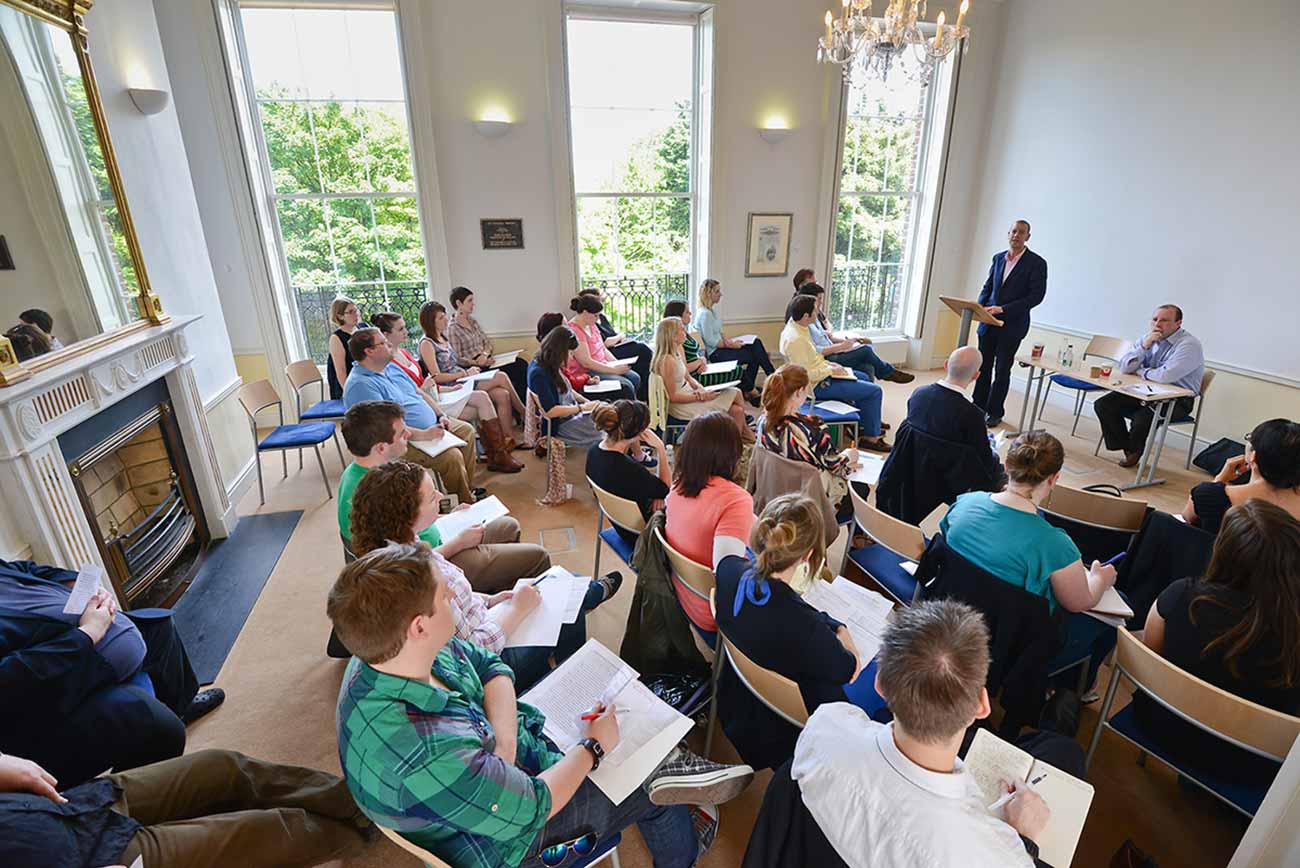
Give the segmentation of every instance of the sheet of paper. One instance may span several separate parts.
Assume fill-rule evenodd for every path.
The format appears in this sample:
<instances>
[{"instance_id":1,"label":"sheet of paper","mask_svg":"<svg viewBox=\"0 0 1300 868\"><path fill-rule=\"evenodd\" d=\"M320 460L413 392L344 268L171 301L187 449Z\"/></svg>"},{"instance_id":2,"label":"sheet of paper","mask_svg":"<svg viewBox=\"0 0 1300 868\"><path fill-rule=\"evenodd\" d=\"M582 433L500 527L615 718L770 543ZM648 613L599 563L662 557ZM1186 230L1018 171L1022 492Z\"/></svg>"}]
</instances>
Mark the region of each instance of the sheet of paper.
<instances>
[{"instance_id":1,"label":"sheet of paper","mask_svg":"<svg viewBox=\"0 0 1300 868\"><path fill-rule=\"evenodd\" d=\"M474 524L485 524L495 519L508 514L509 509L494 495L469 506L467 509L455 511L441 517L434 524L443 540L449 540Z\"/></svg>"},{"instance_id":2,"label":"sheet of paper","mask_svg":"<svg viewBox=\"0 0 1300 868\"><path fill-rule=\"evenodd\" d=\"M1134 612L1115 589L1113 586L1107 589L1100 601L1092 608L1090 612L1105 615L1118 616L1126 619L1133 617Z\"/></svg>"},{"instance_id":3,"label":"sheet of paper","mask_svg":"<svg viewBox=\"0 0 1300 868\"><path fill-rule=\"evenodd\" d=\"M757 335L753 334L748 334L735 337L731 339L738 342L742 345L750 345L757 339Z\"/></svg>"},{"instance_id":4,"label":"sheet of paper","mask_svg":"<svg viewBox=\"0 0 1300 868\"><path fill-rule=\"evenodd\" d=\"M70 595L63 609L64 614L74 614L81 616L90 600L101 587L104 574L103 568L93 564L82 564Z\"/></svg>"},{"instance_id":5,"label":"sheet of paper","mask_svg":"<svg viewBox=\"0 0 1300 868\"><path fill-rule=\"evenodd\" d=\"M467 398L474 392L474 386L472 382L464 382L455 388L441 388L434 399L441 405L451 405Z\"/></svg>"},{"instance_id":6,"label":"sheet of paper","mask_svg":"<svg viewBox=\"0 0 1300 868\"><path fill-rule=\"evenodd\" d=\"M515 361L519 355L519 351L512 351L506 353L496 354L493 358L490 367L497 368L507 365Z\"/></svg>"},{"instance_id":7,"label":"sheet of paper","mask_svg":"<svg viewBox=\"0 0 1300 868\"><path fill-rule=\"evenodd\" d=\"M408 445L415 447L432 457L436 457L449 449L462 447L466 445L465 441L450 432L445 431L437 440L408 440Z\"/></svg>"},{"instance_id":8,"label":"sheet of paper","mask_svg":"<svg viewBox=\"0 0 1300 868\"><path fill-rule=\"evenodd\" d=\"M919 565L915 562L911 561L901 561L899 567L909 574L914 576Z\"/></svg>"},{"instance_id":9,"label":"sheet of paper","mask_svg":"<svg viewBox=\"0 0 1300 868\"><path fill-rule=\"evenodd\" d=\"M701 375L718 374L733 371L738 368L738 360L732 360L730 361L720 362L707 364L705 368L701 371Z\"/></svg>"},{"instance_id":10,"label":"sheet of paper","mask_svg":"<svg viewBox=\"0 0 1300 868\"><path fill-rule=\"evenodd\" d=\"M583 647L520 698L540 709L546 715L545 732L564 751L582 738L583 724L578 718L603 697L624 710L619 713L620 742L590 777L612 802L619 804L642 783L692 727L691 721L660 700L636 678L636 672L613 653L594 639L590 639ZM608 695L612 684L617 691L613 696Z\"/></svg>"},{"instance_id":11,"label":"sheet of paper","mask_svg":"<svg viewBox=\"0 0 1300 868\"><path fill-rule=\"evenodd\" d=\"M519 584L530 582L535 584L544 597L552 596L557 599L563 623L573 623L576 619L587 591L590 586L590 577L575 575L559 565L552 567L537 578L521 579ZM545 581L538 581L545 576Z\"/></svg>"},{"instance_id":12,"label":"sheet of paper","mask_svg":"<svg viewBox=\"0 0 1300 868\"><path fill-rule=\"evenodd\" d=\"M1055 867L1072 865L1074 854L1094 796L1094 787L1088 783L1056 769L1049 764L1037 761L1030 773L1031 780L1047 775L1034 786L1053 813L1045 830L1039 835L1040 860Z\"/></svg>"},{"instance_id":13,"label":"sheet of paper","mask_svg":"<svg viewBox=\"0 0 1300 868\"><path fill-rule=\"evenodd\" d=\"M735 387L735 382L729 383L724 382L703 387L705 391L712 392L719 392L726 389Z\"/></svg>"},{"instance_id":14,"label":"sheet of paper","mask_svg":"<svg viewBox=\"0 0 1300 868\"><path fill-rule=\"evenodd\" d=\"M622 385L620 381L613 379L607 379L593 383L589 383L583 387L582 391L587 394L614 393L620 391Z\"/></svg>"},{"instance_id":15,"label":"sheet of paper","mask_svg":"<svg viewBox=\"0 0 1300 868\"><path fill-rule=\"evenodd\" d=\"M128 868L143 868L144 865L143 860L143 856L138 856L131 864Z\"/></svg>"},{"instance_id":16,"label":"sheet of paper","mask_svg":"<svg viewBox=\"0 0 1300 868\"><path fill-rule=\"evenodd\" d=\"M542 598L540 604L525 616L516 627L509 632L505 647L550 647L557 643L563 623L563 616L567 595L566 583L556 579L551 588L546 587L552 582L544 582L538 588ZM498 621L511 611L510 605L502 603L489 609L488 614L492 619ZM516 593L522 586L536 582L534 578L521 578L515 586Z\"/></svg>"},{"instance_id":17,"label":"sheet of paper","mask_svg":"<svg viewBox=\"0 0 1300 868\"><path fill-rule=\"evenodd\" d=\"M855 599L869 611L881 619L887 620L894 610L894 602L890 599L879 593L856 583L843 576L838 576L831 584L831 588L847 596Z\"/></svg>"},{"instance_id":18,"label":"sheet of paper","mask_svg":"<svg viewBox=\"0 0 1300 868\"><path fill-rule=\"evenodd\" d=\"M837 400L828 400L815 403L817 408L829 413L858 415L858 411L856 407Z\"/></svg>"},{"instance_id":19,"label":"sheet of paper","mask_svg":"<svg viewBox=\"0 0 1300 868\"><path fill-rule=\"evenodd\" d=\"M494 378L496 375L496 371L490 370L482 371L476 374L470 375L466 378L467 382L475 382Z\"/></svg>"},{"instance_id":20,"label":"sheet of paper","mask_svg":"<svg viewBox=\"0 0 1300 868\"><path fill-rule=\"evenodd\" d=\"M970 774L981 790L983 803L989 805L997 801L1003 793L1001 786L1003 780L1013 782L1026 781L1034 763L1034 757L985 729L978 729L965 759L963 769Z\"/></svg>"},{"instance_id":21,"label":"sheet of paper","mask_svg":"<svg viewBox=\"0 0 1300 868\"><path fill-rule=\"evenodd\" d=\"M1176 394L1181 390L1176 387L1152 383L1134 383L1122 387L1121 391L1144 400L1148 400L1171 396Z\"/></svg>"},{"instance_id":22,"label":"sheet of paper","mask_svg":"<svg viewBox=\"0 0 1300 868\"><path fill-rule=\"evenodd\" d=\"M858 463L862 466L850 474L849 480L853 482L859 482L875 486L878 482L886 458L863 452L858 453Z\"/></svg>"},{"instance_id":23,"label":"sheet of paper","mask_svg":"<svg viewBox=\"0 0 1300 868\"><path fill-rule=\"evenodd\" d=\"M847 627L864 665L874 658L879 649L886 621L884 615L860 601L856 595L850 595L819 579L802 595L806 602L841 622Z\"/></svg>"}]
</instances>

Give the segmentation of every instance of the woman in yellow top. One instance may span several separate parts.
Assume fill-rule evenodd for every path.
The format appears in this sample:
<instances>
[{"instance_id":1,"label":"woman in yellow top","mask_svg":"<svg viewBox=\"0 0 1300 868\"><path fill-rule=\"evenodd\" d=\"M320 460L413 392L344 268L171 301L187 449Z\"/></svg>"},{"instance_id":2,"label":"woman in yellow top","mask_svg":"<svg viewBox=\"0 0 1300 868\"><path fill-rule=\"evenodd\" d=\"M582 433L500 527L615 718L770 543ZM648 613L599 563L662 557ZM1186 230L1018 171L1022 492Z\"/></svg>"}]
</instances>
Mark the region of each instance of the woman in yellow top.
<instances>
[{"instance_id":1,"label":"woman in yellow top","mask_svg":"<svg viewBox=\"0 0 1300 868\"><path fill-rule=\"evenodd\" d=\"M803 366L813 387L813 396L819 400L838 400L854 405L858 410L860 434L859 447L870 451L889 452L891 447L882 436L881 416L882 390L862 372L852 371L827 360L816 347L810 336L809 326L815 315L816 301L812 296L802 295L793 299L787 307L786 322L780 337L780 349L788 363Z\"/></svg>"}]
</instances>

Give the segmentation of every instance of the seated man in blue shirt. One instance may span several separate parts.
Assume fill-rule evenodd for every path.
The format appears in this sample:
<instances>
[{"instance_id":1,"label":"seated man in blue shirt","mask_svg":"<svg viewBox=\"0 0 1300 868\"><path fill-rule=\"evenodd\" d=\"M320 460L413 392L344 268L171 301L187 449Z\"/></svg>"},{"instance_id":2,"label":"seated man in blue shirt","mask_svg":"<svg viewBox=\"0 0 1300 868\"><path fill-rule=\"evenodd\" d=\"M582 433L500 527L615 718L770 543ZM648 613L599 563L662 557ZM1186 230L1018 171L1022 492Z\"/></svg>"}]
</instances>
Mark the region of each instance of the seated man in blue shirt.
<instances>
[{"instance_id":1,"label":"seated man in blue shirt","mask_svg":"<svg viewBox=\"0 0 1300 868\"><path fill-rule=\"evenodd\" d=\"M537 708L517 700L511 670L492 652L458 638L449 589L424 542L386 545L345 566L328 597L327 611L340 637L356 655L345 671L336 715L341 766L356 803L370 818L458 868L541 868L545 865L568 865L609 846L610 838L636 822L658 868L691 868L716 831L716 815L699 818L697 834L688 805L724 802L740 794L753 778L752 768L715 764L679 748L621 803L614 805L588 777L620 742L617 710L597 703L592 719L581 724L583 739L562 752L544 732L545 717Z\"/></svg>"},{"instance_id":2,"label":"seated man in blue shirt","mask_svg":"<svg viewBox=\"0 0 1300 868\"><path fill-rule=\"evenodd\" d=\"M1119 369L1128 374L1136 374L1149 381L1183 387L1194 395L1175 399L1171 419L1176 420L1192 413L1196 393L1200 394L1204 372L1204 354L1200 341L1182 328L1183 310L1174 304L1163 304L1154 311L1149 332L1134 342L1119 360ZM1098 399L1093 405L1100 424L1107 450L1124 450L1124 458L1118 463L1122 467L1132 467L1138 464L1154 419L1154 405L1142 403L1138 398L1112 392ZM1131 418L1131 427L1125 423Z\"/></svg>"},{"instance_id":3,"label":"seated man in blue shirt","mask_svg":"<svg viewBox=\"0 0 1300 868\"><path fill-rule=\"evenodd\" d=\"M432 399L418 389L408 375L392 361L392 350L381 332L375 328L358 328L348 342L348 350L356 363L344 386L343 397L345 409L367 400L390 400L403 407L411 439L402 458L432 470L440 477L448 492L457 495L461 503L470 504L485 493L483 489L472 489L476 457L474 427L468 423L440 413ZM432 444L448 433L465 441L466 446L445 450L434 458L417 446L417 441Z\"/></svg>"}]
</instances>

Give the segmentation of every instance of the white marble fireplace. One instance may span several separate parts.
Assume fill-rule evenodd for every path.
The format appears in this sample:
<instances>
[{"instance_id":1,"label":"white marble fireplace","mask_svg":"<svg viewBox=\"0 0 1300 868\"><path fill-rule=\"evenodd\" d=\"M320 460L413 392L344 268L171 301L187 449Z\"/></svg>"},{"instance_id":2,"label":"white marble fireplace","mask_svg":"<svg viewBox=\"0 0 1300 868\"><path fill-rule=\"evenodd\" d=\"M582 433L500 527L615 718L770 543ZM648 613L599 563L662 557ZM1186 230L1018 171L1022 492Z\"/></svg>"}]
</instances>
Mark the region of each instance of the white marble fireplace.
<instances>
[{"instance_id":1,"label":"white marble fireplace","mask_svg":"<svg viewBox=\"0 0 1300 868\"><path fill-rule=\"evenodd\" d=\"M3 493L3 518L13 537L26 540L35 561L76 569L80 563L104 564L86 515L79 500L58 437L157 380L165 380L210 535L214 538L228 537L237 519L223 485L192 367L196 359L190 354L185 333L200 317L182 315L56 365L14 385L0 389L0 489Z\"/></svg>"}]
</instances>

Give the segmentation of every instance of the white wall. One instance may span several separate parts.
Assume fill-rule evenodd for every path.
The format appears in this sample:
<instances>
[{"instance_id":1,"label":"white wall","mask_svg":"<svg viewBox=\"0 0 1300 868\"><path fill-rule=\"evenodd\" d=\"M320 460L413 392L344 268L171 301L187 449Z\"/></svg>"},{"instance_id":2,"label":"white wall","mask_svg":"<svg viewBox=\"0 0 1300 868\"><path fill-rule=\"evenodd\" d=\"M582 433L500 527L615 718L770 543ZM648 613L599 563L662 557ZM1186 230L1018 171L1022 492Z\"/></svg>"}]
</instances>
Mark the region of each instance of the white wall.
<instances>
[{"instance_id":1,"label":"white wall","mask_svg":"<svg viewBox=\"0 0 1300 868\"><path fill-rule=\"evenodd\" d=\"M1300 343L1295 340L1297 281L1293 259L1300 185L1295 146L1299 140L1300 20L1294 0L1263 0L1241 8L1210 0L1100 0L1083 8L1066 0L1009 0L1006 11L1005 47L997 67L983 179L976 198L964 279L972 289L983 281L991 254L1003 248L1009 222L1020 215L1033 221L1031 245L1049 261L1048 299L1035 312L1035 322L1094 332L1131 336L1143 331L1153 305L1171 300L1185 307L1187 329L1203 339L1209 359L1294 379L1300 378Z\"/></svg>"},{"instance_id":2,"label":"white wall","mask_svg":"<svg viewBox=\"0 0 1300 868\"><path fill-rule=\"evenodd\" d=\"M171 314L201 314L204 319L187 330L190 347L197 359L195 373L201 396L206 402L226 388L235 377L233 356L201 224L188 161L174 106L150 117L136 110L125 89L131 87L171 88L153 7L149 0L99 0L87 16L91 54L128 199L152 285Z\"/></svg>"}]
</instances>

